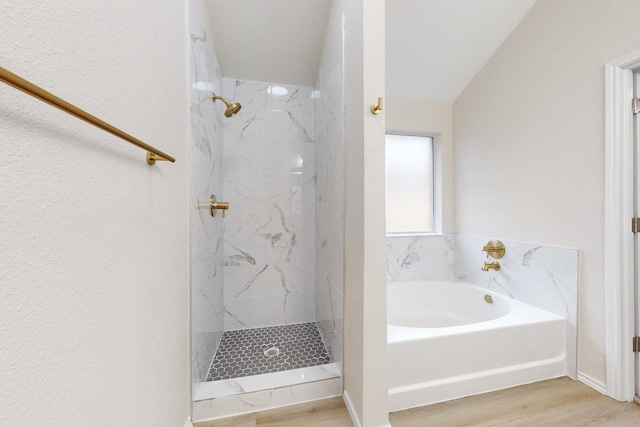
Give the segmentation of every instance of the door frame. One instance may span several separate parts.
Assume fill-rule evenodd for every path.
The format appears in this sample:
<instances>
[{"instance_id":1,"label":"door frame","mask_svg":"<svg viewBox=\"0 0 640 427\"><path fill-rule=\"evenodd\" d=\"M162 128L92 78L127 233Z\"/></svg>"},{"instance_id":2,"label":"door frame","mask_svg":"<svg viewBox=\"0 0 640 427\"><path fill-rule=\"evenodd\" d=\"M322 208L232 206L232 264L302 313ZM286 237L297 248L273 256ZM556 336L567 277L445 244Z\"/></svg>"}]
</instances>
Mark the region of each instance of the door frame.
<instances>
[{"instance_id":1,"label":"door frame","mask_svg":"<svg viewBox=\"0 0 640 427\"><path fill-rule=\"evenodd\" d=\"M630 229L633 213L635 184L634 179L634 154L633 115L631 109L633 95L633 69L640 68L640 49L606 64L605 69L605 228L604 250L606 361L606 394L619 401L633 401L635 394L635 356L632 350L632 338L635 334L634 253L634 236Z\"/></svg>"}]
</instances>

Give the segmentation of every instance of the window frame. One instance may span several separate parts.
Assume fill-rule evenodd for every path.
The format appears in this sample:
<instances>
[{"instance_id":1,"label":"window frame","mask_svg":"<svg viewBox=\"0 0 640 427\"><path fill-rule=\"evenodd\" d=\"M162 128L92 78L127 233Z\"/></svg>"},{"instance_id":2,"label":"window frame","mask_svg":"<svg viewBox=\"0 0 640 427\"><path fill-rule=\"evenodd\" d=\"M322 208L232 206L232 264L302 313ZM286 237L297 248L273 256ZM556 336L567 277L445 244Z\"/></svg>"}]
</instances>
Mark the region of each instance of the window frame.
<instances>
[{"instance_id":1,"label":"window frame","mask_svg":"<svg viewBox=\"0 0 640 427\"><path fill-rule=\"evenodd\" d=\"M431 190L432 194L432 231L400 232L387 232L385 219L385 232L387 237L420 236L428 236L441 234L441 176L441 146L441 135L438 133L431 133L425 132L423 133L409 132L394 130L387 130L385 133L385 151L386 149L386 135L393 135L414 137L427 138L431 139L432 186ZM386 182L386 159L385 161L385 184ZM386 193L385 195L385 218L386 216Z\"/></svg>"}]
</instances>

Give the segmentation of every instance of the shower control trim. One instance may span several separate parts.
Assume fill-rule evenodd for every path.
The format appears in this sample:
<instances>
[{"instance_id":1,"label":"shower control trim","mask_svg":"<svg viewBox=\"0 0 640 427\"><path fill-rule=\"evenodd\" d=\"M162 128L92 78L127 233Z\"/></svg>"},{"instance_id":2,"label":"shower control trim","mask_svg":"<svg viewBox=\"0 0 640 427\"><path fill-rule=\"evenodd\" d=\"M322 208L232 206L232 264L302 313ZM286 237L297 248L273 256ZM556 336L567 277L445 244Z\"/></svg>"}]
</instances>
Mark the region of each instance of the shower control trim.
<instances>
[{"instance_id":1,"label":"shower control trim","mask_svg":"<svg viewBox=\"0 0 640 427\"><path fill-rule=\"evenodd\" d=\"M215 195L212 195L210 199L210 203L209 204L211 216L215 217L216 215L217 210L222 210L222 216L224 217L226 216L226 212L229 208L229 203L227 202L218 202L216 199Z\"/></svg>"},{"instance_id":2,"label":"shower control trim","mask_svg":"<svg viewBox=\"0 0 640 427\"><path fill-rule=\"evenodd\" d=\"M229 208L229 202L221 202L217 201L215 195L211 195L210 199L208 203L198 203L197 206L200 209L204 209L208 208L210 213L212 217L216 217L217 210L222 210L222 216L224 217L226 216L226 212Z\"/></svg>"},{"instance_id":3,"label":"shower control trim","mask_svg":"<svg viewBox=\"0 0 640 427\"><path fill-rule=\"evenodd\" d=\"M498 240L490 240L481 250L487 252L487 259L490 255L493 258L498 259L503 257L505 253L505 247L503 243Z\"/></svg>"}]
</instances>

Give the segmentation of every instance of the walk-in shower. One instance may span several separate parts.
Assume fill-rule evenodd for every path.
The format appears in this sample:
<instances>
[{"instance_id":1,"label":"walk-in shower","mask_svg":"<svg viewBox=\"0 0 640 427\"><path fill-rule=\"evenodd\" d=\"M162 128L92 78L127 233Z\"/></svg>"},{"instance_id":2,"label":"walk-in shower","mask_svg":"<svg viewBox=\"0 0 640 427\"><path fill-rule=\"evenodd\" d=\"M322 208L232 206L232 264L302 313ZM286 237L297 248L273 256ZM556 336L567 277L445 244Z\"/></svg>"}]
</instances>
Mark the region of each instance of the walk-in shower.
<instances>
[{"instance_id":1,"label":"walk-in shower","mask_svg":"<svg viewBox=\"0 0 640 427\"><path fill-rule=\"evenodd\" d=\"M281 384L287 384L296 375L290 371L305 369L303 377L319 378L312 368L336 361L331 356L317 322L316 197L317 164L322 164L316 157L316 88L228 78L222 78L222 93L231 100L242 100L245 108L231 121L223 121L222 167L223 171L222 191L231 208L223 224L223 274L224 330L205 380L217 389L228 381L240 381L251 388L253 376L273 375L288 371ZM323 369L323 375L335 376L336 369Z\"/></svg>"},{"instance_id":2,"label":"walk-in shower","mask_svg":"<svg viewBox=\"0 0 640 427\"><path fill-rule=\"evenodd\" d=\"M337 17L328 25L325 50L315 85L306 86L223 77L209 32L207 2L195 1L190 15L191 51L190 59L191 75L190 202L193 208L190 217L190 267L192 302L192 367L194 406L194 420L219 417L256 409L295 403L300 399L323 398L341 393L344 198L343 99L343 56L342 17ZM214 195L230 204L226 216L213 217L199 207Z\"/></svg>"}]
</instances>

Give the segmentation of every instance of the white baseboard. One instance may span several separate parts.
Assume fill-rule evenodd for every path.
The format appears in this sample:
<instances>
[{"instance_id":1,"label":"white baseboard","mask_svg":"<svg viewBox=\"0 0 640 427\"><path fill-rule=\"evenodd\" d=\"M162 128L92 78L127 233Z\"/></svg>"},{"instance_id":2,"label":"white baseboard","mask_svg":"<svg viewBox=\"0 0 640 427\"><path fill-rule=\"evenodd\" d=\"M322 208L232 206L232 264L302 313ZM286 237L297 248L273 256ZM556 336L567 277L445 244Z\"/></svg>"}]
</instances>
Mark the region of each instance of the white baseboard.
<instances>
[{"instance_id":1,"label":"white baseboard","mask_svg":"<svg viewBox=\"0 0 640 427\"><path fill-rule=\"evenodd\" d=\"M362 427L362 424L354 408L351 400L346 389L343 393L343 398L349 414L355 427ZM390 423L386 423L379 427L392 427Z\"/></svg>"},{"instance_id":2,"label":"white baseboard","mask_svg":"<svg viewBox=\"0 0 640 427\"><path fill-rule=\"evenodd\" d=\"M191 417L189 417L186 421L185 426L183 427L193 427L193 424L191 420Z\"/></svg>"},{"instance_id":3,"label":"white baseboard","mask_svg":"<svg viewBox=\"0 0 640 427\"><path fill-rule=\"evenodd\" d=\"M607 389L606 385L579 371L577 375L577 380L581 382L602 394L607 396Z\"/></svg>"},{"instance_id":4,"label":"white baseboard","mask_svg":"<svg viewBox=\"0 0 640 427\"><path fill-rule=\"evenodd\" d=\"M351 400L347 391L345 390L344 389L343 397L348 411L353 423L355 427L362 427L362 425L354 408Z\"/></svg>"}]
</instances>

